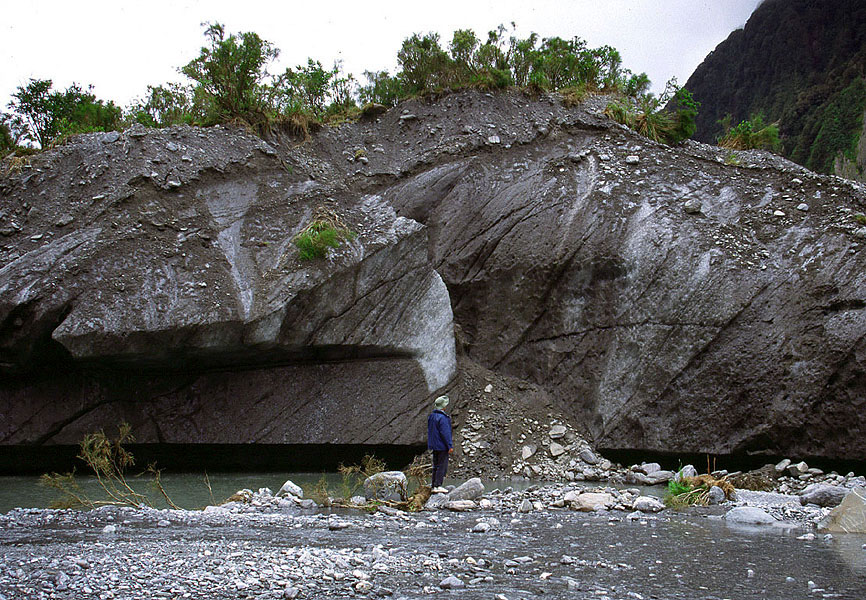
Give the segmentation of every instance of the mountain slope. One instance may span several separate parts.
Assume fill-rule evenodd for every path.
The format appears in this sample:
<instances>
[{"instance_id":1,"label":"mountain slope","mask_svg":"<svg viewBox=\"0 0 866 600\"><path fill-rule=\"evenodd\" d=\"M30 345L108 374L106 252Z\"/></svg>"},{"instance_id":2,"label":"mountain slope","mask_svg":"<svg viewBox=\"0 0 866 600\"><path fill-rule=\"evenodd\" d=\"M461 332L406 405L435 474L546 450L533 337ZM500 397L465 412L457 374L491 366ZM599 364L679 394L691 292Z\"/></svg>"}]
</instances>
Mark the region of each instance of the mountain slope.
<instances>
[{"instance_id":1,"label":"mountain slope","mask_svg":"<svg viewBox=\"0 0 866 600\"><path fill-rule=\"evenodd\" d=\"M712 143L723 130L718 121L730 114L734 124L763 112L766 122L779 121L785 156L817 172L830 173L834 171L834 161L840 153L855 162L866 103L866 4L860 0L768 0L758 7L742 30L735 31L710 54L691 76L685 85L701 103L696 140Z\"/></svg>"}]
</instances>

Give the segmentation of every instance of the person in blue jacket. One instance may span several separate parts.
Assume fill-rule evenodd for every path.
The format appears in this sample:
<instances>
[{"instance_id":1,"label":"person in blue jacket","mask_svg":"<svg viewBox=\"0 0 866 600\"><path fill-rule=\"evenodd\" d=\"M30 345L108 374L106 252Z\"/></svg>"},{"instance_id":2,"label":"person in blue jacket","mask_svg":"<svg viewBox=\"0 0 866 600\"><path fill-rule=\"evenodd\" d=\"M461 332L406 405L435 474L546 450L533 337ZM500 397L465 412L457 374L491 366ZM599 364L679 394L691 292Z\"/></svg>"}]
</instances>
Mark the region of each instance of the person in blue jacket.
<instances>
[{"instance_id":1,"label":"person in blue jacket","mask_svg":"<svg viewBox=\"0 0 866 600\"><path fill-rule=\"evenodd\" d=\"M449 454L453 453L451 418L443 411L449 402L448 396L439 396L434 402L434 409L428 417L428 448L433 452L432 493L447 493L446 489L442 487L448 464Z\"/></svg>"}]
</instances>

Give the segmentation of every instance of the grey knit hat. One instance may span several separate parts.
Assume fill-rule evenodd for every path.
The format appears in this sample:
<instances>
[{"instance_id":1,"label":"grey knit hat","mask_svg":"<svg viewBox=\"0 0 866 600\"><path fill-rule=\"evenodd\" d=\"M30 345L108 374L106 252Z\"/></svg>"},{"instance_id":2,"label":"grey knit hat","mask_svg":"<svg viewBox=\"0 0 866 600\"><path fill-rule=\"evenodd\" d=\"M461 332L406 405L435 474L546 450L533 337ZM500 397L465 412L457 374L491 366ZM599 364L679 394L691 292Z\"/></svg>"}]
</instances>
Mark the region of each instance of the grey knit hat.
<instances>
[{"instance_id":1,"label":"grey knit hat","mask_svg":"<svg viewBox=\"0 0 866 600\"><path fill-rule=\"evenodd\" d=\"M449 402L449 398L447 395L443 395L436 398L434 402L435 409L443 409L447 406Z\"/></svg>"}]
</instances>

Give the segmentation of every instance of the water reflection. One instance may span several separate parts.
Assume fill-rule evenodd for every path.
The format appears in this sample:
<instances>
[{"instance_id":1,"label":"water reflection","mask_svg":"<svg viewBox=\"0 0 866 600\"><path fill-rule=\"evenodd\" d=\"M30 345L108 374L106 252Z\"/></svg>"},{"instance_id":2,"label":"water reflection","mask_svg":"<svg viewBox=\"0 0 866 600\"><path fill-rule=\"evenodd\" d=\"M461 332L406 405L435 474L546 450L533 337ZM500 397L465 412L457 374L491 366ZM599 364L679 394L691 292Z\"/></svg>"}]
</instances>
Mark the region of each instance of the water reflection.
<instances>
[{"instance_id":1,"label":"water reflection","mask_svg":"<svg viewBox=\"0 0 866 600\"><path fill-rule=\"evenodd\" d=\"M257 472L235 473L163 473L161 483L177 506L188 509L199 509L209 505L220 503L240 489L247 488L256 491L261 488L268 488L276 493L288 478L308 491L324 478L330 489L343 491L342 478L339 473L263 473ZM0 514L15 508L48 508L59 498L58 492L39 485L39 478L34 476L0 476ZM521 478L510 479L484 480L485 489L489 491L496 489L503 490L510 488L518 492L534 485L545 485L545 482L532 481ZM131 477L130 482L135 489L146 494L157 508L166 508L167 504L158 492L151 487L147 477L139 478ZM76 475L76 482L91 499L104 498L104 494L93 476ZM640 488L645 495L661 496L664 491L663 485L649 488ZM445 484L459 485L463 480L446 479ZM600 484L582 483L580 487L595 487ZM362 489L358 485L354 491L362 494Z\"/></svg>"},{"instance_id":2,"label":"water reflection","mask_svg":"<svg viewBox=\"0 0 866 600\"><path fill-rule=\"evenodd\" d=\"M834 534L834 539L830 542L828 542L841 560L848 565L852 572L860 576L866 577L866 535L842 534Z\"/></svg>"}]
</instances>

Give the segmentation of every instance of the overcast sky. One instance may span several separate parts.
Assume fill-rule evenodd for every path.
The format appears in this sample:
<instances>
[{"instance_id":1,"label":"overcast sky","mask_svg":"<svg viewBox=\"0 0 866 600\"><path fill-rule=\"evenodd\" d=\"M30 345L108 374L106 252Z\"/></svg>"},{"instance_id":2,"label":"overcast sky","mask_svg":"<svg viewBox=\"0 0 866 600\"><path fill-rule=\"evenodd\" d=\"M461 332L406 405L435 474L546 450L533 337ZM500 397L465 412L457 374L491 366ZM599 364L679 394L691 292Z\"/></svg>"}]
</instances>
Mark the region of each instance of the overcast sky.
<instances>
[{"instance_id":1,"label":"overcast sky","mask_svg":"<svg viewBox=\"0 0 866 600\"><path fill-rule=\"evenodd\" d=\"M71 83L93 84L96 96L125 106L145 92L146 86L185 79L176 69L194 58L204 43L202 21L221 21L229 32L254 31L281 50L279 60L269 69L273 73L305 62L310 56L327 66L342 58L345 70L363 81L363 70L396 69L396 55L402 40L415 32L439 32L445 48L455 29L471 27L482 40L489 29L515 21L521 37L533 31L544 37L582 37L592 48L607 44L619 49L625 66L635 72L647 72L657 92L672 75L682 84L708 53L734 29L742 27L761 0L502 0L350 1L240 1L156 0L131 2L123 0L77 2L50 0L0 0L0 108L5 109L12 92L31 78L53 79L55 88L63 89Z\"/></svg>"}]
</instances>

